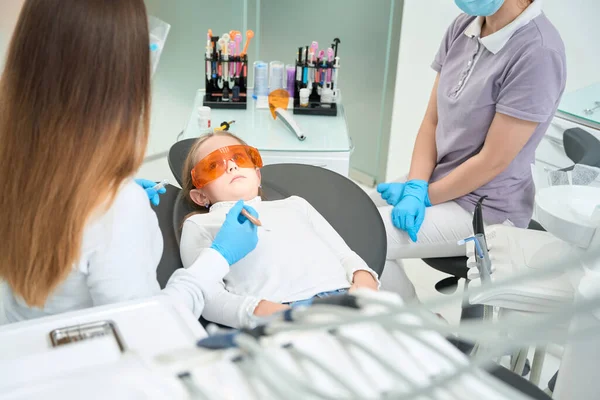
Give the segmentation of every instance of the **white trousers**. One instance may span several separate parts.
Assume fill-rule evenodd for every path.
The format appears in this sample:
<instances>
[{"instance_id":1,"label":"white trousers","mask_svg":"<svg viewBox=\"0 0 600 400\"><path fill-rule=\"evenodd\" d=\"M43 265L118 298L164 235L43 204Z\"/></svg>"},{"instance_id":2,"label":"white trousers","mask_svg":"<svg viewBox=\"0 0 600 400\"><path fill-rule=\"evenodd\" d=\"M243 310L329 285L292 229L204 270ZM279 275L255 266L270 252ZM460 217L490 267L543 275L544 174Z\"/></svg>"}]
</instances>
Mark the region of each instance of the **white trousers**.
<instances>
[{"instance_id":1,"label":"white trousers","mask_svg":"<svg viewBox=\"0 0 600 400\"><path fill-rule=\"evenodd\" d=\"M411 240L406 232L394 226L391 219L392 206L382 199L379 193L375 190L370 196L378 208L386 229L387 243L387 251L386 262L381 279L381 289L397 293L407 302L418 301L414 286L406 274L401 259L466 256L465 245L459 246L458 241L473 235L473 214L464 209L454 201L444 203L427 208L424 221L419 231L416 243ZM394 181L397 182L404 182L406 177ZM504 224L514 226L508 219Z\"/></svg>"},{"instance_id":2,"label":"white trousers","mask_svg":"<svg viewBox=\"0 0 600 400\"><path fill-rule=\"evenodd\" d=\"M382 289L397 293L407 302L418 301L415 289L404 270L401 259L416 258L451 257L465 255L465 247L457 245L458 241L472 235L473 231L472 223L473 215L454 202L448 202L427 208L424 221L418 233L418 239L416 243L412 242L407 233L393 225L391 218L392 207L383 200L378 192L374 191L370 196L378 208L386 229L387 243L387 259L381 279ZM397 181L404 182L404 178Z\"/></svg>"}]
</instances>

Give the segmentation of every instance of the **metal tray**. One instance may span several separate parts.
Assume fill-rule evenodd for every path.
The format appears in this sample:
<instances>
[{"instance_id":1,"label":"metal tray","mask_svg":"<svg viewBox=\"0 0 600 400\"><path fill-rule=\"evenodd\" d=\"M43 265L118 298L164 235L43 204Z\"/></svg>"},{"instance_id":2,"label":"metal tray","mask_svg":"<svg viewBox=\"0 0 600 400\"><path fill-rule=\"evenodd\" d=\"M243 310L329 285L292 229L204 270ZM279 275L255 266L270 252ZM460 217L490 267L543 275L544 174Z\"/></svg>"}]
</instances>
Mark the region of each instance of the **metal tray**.
<instances>
[{"instance_id":1,"label":"metal tray","mask_svg":"<svg viewBox=\"0 0 600 400\"><path fill-rule=\"evenodd\" d=\"M103 321L99 321L81 324L52 330L49 335L53 347L81 341L103 336L113 336L121 352L125 351L126 347L114 322L112 321L107 320Z\"/></svg>"}]
</instances>

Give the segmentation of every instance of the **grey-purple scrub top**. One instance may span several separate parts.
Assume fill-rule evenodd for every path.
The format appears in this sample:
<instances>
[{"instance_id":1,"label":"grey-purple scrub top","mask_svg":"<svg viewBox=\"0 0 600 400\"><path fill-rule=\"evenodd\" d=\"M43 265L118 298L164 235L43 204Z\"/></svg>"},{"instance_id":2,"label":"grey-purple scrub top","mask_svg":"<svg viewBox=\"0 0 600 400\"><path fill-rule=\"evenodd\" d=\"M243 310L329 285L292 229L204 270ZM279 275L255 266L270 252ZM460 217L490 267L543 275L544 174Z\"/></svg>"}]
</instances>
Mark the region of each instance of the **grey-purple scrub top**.
<instances>
[{"instance_id":1,"label":"grey-purple scrub top","mask_svg":"<svg viewBox=\"0 0 600 400\"><path fill-rule=\"evenodd\" d=\"M436 131L437 161L430 182L438 181L481 150L495 114L501 113L523 120L539 123L534 133L525 146L507 168L490 182L471 193L454 200L470 213L481 196L487 195L483 210L486 222L491 224L502 223L509 219L516 227L527 227L533 212L535 190L530 165L535 161L535 150L545 133L556 111L565 88L566 76L566 59L564 45L557 30L542 12L528 9L512 24L492 35L479 39L481 20L465 14L459 15L447 31L432 66L440 75L437 97L438 123ZM531 4L540 7L541 1L537 0Z\"/></svg>"}]
</instances>

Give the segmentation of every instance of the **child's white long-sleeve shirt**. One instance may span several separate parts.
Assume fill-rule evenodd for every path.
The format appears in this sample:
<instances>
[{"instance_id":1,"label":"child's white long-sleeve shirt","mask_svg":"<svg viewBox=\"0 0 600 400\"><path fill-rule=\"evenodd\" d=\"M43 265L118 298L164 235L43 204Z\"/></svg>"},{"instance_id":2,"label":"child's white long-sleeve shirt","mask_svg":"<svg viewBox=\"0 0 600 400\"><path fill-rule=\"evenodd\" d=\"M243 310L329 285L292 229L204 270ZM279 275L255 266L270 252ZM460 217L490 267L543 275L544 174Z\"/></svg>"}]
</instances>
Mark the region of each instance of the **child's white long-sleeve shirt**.
<instances>
[{"instance_id":1,"label":"child's white long-sleeve shirt","mask_svg":"<svg viewBox=\"0 0 600 400\"><path fill-rule=\"evenodd\" d=\"M258 197L245 203L256 209L263 226L269 230L258 228L259 241L256 249L231 267L224 279L214 279L215 275L209 269L211 265L206 265L206 279L202 284L205 301L204 317L211 321L234 327L244 326L249 322L255 308L261 300L284 303L311 298L318 293L350 287L353 279L353 274L358 270L367 270L378 280L377 274L354 252L347 245L342 238L325 219L304 199L294 196L283 200L263 201ZM180 248L184 267L190 267L202 251L211 246L215 236L223 224L226 214L236 202L221 202L212 206L208 213L194 215L184 222Z\"/></svg>"}]
</instances>

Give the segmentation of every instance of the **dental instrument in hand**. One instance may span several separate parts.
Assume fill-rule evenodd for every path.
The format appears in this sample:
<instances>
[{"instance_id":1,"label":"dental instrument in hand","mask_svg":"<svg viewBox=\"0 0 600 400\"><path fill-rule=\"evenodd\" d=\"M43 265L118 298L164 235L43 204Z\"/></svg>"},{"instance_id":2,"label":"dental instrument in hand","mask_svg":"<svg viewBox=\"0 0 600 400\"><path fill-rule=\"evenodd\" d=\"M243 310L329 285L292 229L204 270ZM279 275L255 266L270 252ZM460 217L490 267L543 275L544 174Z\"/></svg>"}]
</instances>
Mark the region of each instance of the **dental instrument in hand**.
<instances>
[{"instance_id":1,"label":"dental instrument in hand","mask_svg":"<svg viewBox=\"0 0 600 400\"><path fill-rule=\"evenodd\" d=\"M242 209L241 214L245 216L251 223L257 226L262 226L262 224L259 219L256 218L251 215L246 209Z\"/></svg>"},{"instance_id":2,"label":"dental instrument in hand","mask_svg":"<svg viewBox=\"0 0 600 400\"><path fill-rule=\"evenodd\" d=\"M151 188L154 190L158 192L160 190L166 187L169 183L170 182L166 179L164 179L153 187Z\"/></svg>"},{"instance_id":3,"label":"dental instrument in hand","mask_svg":"<svg viewBox=\"0 0 600 400\"><path fill-rule=\"evenodd\" d=\"M271 230L263 225L261 221L250 214L246 209L242 209L241 214L245 216L252 224L258 227L260 227L266 231L270 232Z\"/></svg>"}]
</instances>

